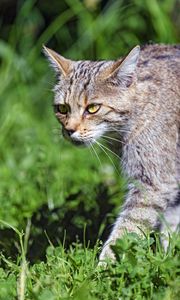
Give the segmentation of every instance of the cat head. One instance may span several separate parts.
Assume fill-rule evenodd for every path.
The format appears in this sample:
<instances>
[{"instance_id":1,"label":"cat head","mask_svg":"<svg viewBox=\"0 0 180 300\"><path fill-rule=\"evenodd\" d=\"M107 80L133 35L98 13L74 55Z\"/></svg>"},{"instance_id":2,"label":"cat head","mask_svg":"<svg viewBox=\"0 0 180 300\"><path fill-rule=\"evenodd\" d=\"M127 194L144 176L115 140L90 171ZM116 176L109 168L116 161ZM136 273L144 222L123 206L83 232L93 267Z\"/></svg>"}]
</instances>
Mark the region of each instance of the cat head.
<instances>
[{"instance_id":1,"label":"cat head","mask_svg":"<svg viewBox=\"0 0 180 300\"><path fill-rule=\"evenodd\" d=\"M54 109L56 117L62 125L63 136L77 145L82 144L89 145L94 142L106 132L111 131L120 125L124 125L127 121L131 112L132 106L131 93L132 95L135 71L140 51L140 47L136 45L124 59L120 59L116 61L74 61L65 58L54 51L43 46L44 52L54 69L58 77L58 81L54 89L55 94L54 101Z\"/></svg>"}]
</instances>

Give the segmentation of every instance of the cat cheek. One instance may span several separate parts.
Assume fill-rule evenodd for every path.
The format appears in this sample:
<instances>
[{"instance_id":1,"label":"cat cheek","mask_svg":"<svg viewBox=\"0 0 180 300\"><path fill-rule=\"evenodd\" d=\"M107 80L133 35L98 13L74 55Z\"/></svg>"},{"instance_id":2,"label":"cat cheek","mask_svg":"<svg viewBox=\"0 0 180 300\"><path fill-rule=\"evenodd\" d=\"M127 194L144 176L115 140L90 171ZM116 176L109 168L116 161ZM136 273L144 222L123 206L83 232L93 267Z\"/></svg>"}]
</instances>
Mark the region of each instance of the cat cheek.
<instances>
[{"instance_id":1,"label":"cat cheek","mask_svg":"<svg viewBox=\"0 0 180 300\"><path fill-rule=\"evenodd\" d=\"M61 115L58 111L56 114L55 112L55 117L58 119L60 119Z\"/></svg>"}]
</instances>

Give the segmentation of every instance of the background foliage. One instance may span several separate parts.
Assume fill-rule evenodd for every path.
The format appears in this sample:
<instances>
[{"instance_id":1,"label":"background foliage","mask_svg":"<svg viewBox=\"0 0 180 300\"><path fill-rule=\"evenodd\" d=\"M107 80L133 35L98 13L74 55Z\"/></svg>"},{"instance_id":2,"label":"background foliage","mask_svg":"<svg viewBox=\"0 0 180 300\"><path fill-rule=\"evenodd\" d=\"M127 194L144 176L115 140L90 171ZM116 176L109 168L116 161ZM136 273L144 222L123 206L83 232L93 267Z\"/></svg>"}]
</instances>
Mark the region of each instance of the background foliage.
<instances>
[{"instance_id":1,"label":"background foliage","mask_svg":"<svg viewBox=\"0 0 180 300\"><path fill-rule=\"evenodd\" d=\"M54 118L51 105L53 96L51 91L53 84L53 74L40 51L44 43L67 57L74 59L115 59L124 54L137 44L143 44L148 42L175 43L179 41L180 26L178 12L180 2L173 0L136 0L128 1L118 0L112 1L84 0L46 1L28 0L24 1L6 0L0 2L0 113L0 219L21 231L27 228L28 220L31 219L27 257L33 263L45 259L47 246L51 243L55 246L61 244L68 247L78 239L83 242L90 240L91 248L99 237L104 239L110 229L107 225L112 223L118 211L118 206L122 203L124 192L126 188L125 180L113 166L110 160L97 149L101 162L91 155L88 149L76 149L61 139L59 126ZM1 222L0 233L1 264L0 275L0 299L15 299L17 294L15 286L17 278L22 270L22 250L19 246L17 233L5 224ZM33 282L40 273L45 279L38 279L42 286L42 291L48 277L48 265L53 269L56 262L52 262L48 251L47 265L42 262L33 266L28 285L28 299L62 299L56 290L51 296L48 291L41 292ZM83 248L78 249L72 254L64 254L70 268L69 256L75 256L77 267L82 264L77 260L84 255ZM66 297L74 295L74 288L67 286L68 278L63 283L67 292ZM82 282L86 281L86 272L82 267ZM165 282L164 287L172 280L171 276ZM127 300L132 297L131 293L125 296ZM91 250L85 250L89 251L86 257L91 257ZM111 272L117 272L111 270L107 276L114 276ZM78 287L77 280L71 279ZM69 275L73 270L65 270ZM86 292L82 286L82 295ZM98 250L92 250L95 255ZM55 255L57 259L58 247ZM116 288L117 282L112 284Z\"/></svg>"}]
</instances>

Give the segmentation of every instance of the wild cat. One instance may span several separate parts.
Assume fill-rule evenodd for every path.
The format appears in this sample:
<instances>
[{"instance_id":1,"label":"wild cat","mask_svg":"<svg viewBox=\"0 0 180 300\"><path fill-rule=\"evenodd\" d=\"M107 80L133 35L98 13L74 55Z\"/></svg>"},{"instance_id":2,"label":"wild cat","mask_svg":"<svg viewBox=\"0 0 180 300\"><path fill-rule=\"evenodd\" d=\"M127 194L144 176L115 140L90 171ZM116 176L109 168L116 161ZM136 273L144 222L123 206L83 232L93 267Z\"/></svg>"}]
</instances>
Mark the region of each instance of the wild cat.
<instances>
[{"instance_id":1,"label":"wild cat","mask_svg":"<svg viewBox=\"0 0 180 300\"><path fill-rule=\"evenodd\" d=\"M180 46L160 45L148 45L141 48L137 46L124 58L113 61L74 61L67 59L50 49L44 47L44 52L54 68L58 76L58 81L54 89L55 94L54 103L55 116L61 124L64 137L77 145L84 145L89 146L95 143L100 137L114 131L120 135L123 140L122 147L122 165L124 172L128 177L130 183L125 202L117 219L110 235L104 246L100 255L100 261L110 258L114 260L114 255L111 249L111 245L126 232L136 232L140 235L150 229L162 228L165 232L168 227L175 231L180 221L180 197L178 198L180 179ZM168 241L164 240L164 246L167 247Z\"/></svg>"}]
</instances>

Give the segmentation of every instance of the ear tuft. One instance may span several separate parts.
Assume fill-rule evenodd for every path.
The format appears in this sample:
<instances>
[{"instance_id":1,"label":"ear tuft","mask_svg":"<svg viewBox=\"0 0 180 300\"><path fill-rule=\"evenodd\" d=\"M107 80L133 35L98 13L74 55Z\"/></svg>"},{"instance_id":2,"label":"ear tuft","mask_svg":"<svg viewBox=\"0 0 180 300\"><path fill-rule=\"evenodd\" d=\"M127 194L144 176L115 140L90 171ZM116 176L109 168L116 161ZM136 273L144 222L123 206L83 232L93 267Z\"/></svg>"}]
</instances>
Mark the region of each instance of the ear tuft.
<instances>
[{"instance_id":1,"label":"ear tuft","mask_svg":"<svg viewBox=\"0 0 180 300\"><path fill-rule=\"evenodd\" d=\"M73 67L73 61L70 60L65 58L54 51L55 50L50 49L43 45L43 52L50 62L50 63L57 74L62 74L63 76L67 76L70 71Z\"/></svg>"}]
</instances>

